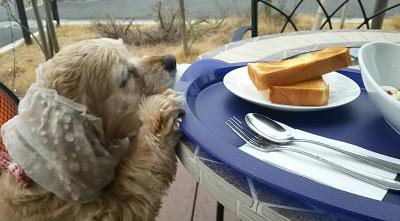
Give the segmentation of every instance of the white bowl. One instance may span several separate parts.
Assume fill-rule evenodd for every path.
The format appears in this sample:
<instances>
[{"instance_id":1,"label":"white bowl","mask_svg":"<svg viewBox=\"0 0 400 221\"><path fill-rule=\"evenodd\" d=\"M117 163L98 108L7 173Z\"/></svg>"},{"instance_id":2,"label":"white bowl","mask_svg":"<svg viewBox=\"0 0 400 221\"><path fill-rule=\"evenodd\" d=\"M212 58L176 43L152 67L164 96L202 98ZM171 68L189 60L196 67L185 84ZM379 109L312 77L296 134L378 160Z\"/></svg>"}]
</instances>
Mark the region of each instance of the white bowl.
<instances>
[{"instance_id":1,"label":"white bowl","mask_svg":"<svg viewBox=\"0 0 400 221\"><path fill-rule=\"evenodd\" d=\"M358 56L363 81L366 89L371 99L381 112L384 118L389 125L400 134L400 102L385 92L380 86L392 86L400 89L400 45L387 42L373 42L364 45L360 48Z\"/></svg>"}]
</instances>

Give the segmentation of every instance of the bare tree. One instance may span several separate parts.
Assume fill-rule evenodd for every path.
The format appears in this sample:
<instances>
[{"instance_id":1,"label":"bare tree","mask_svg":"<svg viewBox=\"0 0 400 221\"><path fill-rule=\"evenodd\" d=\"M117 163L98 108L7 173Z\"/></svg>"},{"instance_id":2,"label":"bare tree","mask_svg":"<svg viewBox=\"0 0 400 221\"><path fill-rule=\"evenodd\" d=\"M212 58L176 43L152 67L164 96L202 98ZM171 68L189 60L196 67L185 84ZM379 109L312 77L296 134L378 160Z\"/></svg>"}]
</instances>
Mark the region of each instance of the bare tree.
<instances>
[{"instance_id":1,"label":"bare tree","mask_svg":"<svg viewBox=\"0 0 400 221\"><path fill-rule=\"evenodd\" d=\"M324 15L323 11L321 7L318 7L317 13L316 14L316 18L314 24L312 28L312 30L316 30L320 28ZM327 5L327 1L325 0L321 0L321 4L324 8Z\"/></svg>"},{"instance_id":2,"label":"bare tree","mask_svg":"<svg viewBox=\"0 0 400 221\"><path fill-rule=\"evenodd\" d=\"M53 54L58 52L59 51L59 47L56 34L54 29L52 12L51 12L50 8L50 4L49 0L44 0L47 22L48 39L46 39L45 31L38 8L37 1L38 0L31 0L33 12L37 22L40 39L41 40L42 50L45 56L46 60L50 59L53 55Z\"/></svg>"},{"instance_id":3,"label":"bare tree","mask_svg":"<svg viewBox=\"0 0 400 221\"><path fill-rule=\"evenodd\" d=\"M385 15L385 13L383 13L373 18L372 21L371 28L374 29L381 29L382 27L383 22ZM388 0L380 0L375 2L374 13L374 14L379 12L382 10L386 9L386 8L388 4Z\"/></svg>"},{"instance_id":4,"label":"bare tree","mask_svg":"<svg viewBox=\"0 0 400 221\"><path fill-rule=\"evenodd\" d=\"M0 6L4 7L6 11L7 17L9 18L10 26L10 31L12 36L13 36L12 32L11 21L15 22L24 30L30 34L30 35L38 45L43 53L45 53L45 51L41 43L33 33L14 15L12 13L11 7L9 1L10 0L0 0ZM30 4L31 6L31 2L27 2Z\"/></svg>"},{"instance_id":5,"label":"bare tree","mask_svg":"<svg viewBox=\"0 0 400 221\"><path fill-rule=\"evenodd\" d=\"M49 45L50 43L54 51L54 53L57 53L59 50L58 40L57 39L55 29L53 23L53 16L51 8L51 4L50 0L44 0L45 9L46 13L47 24L49 37Z\"/></svg>"},{"instance_id":6,"label":"bare tree","mask_svg":"<svg viewBox=\"0 0 400 221\"><path fill-rule=\"evenodd\" d=\"M347 12L348 4L345 4L342 9L341 16L340 30L341 29L345 28L344 27L345 20L347 15Z\"/></svg>"},{"instance_id":7,"label":"bare tree","mask_svg":"<svg viewBox=\"0 0 400 221\"><path fill-rule=\"evenodd\" d=\"M37 2L36 0L32 0L32 8L37 22L38 30L41 42L42 48L43 46L43 52L46 59L47 60L51 58L51 57L47 42L41 18L38 8Z\"/></svg>"}]
</instances>

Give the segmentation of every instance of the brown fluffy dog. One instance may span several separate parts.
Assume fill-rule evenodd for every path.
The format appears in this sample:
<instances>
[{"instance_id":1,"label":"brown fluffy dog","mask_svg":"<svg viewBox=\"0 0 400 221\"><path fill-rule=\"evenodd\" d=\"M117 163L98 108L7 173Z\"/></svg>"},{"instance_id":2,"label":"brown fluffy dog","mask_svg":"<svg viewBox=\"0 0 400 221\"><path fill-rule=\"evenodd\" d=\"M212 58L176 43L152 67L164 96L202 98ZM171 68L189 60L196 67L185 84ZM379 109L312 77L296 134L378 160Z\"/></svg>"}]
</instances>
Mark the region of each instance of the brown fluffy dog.
<instances>
[{"instance_id":1,"label":"brown fluffy dog","mask_svg":"<svg viewBox=\"0 0 400 221\"><path fill-rule=\"evenodd\" d=\"M6 171L1 174L0 181L0 220L16 221L29 220L41 221L54 220L153 220L157 214L160 207L162 197L173 179L176 169L176 160L174 148L178 141L177 124L179 115L182 111L181 103L182 98L169 88L173 84L175 72L175 59L170 56L160 56L137 59L129 56L128 52L122 41L107 39L96 39L83 41L66 47L44 64L44 82L46 87L54 89L61 95L88 107L89 112L103 120L103 128L107 139L111 139L129 137L130 143L129 150L120 161L115 170L115 176L111 184L106 187L99 198L93 202L85 204L81 204L65 201L34 183L28 188L19 187L14 177Z\"/></svg>"}]
</instances>

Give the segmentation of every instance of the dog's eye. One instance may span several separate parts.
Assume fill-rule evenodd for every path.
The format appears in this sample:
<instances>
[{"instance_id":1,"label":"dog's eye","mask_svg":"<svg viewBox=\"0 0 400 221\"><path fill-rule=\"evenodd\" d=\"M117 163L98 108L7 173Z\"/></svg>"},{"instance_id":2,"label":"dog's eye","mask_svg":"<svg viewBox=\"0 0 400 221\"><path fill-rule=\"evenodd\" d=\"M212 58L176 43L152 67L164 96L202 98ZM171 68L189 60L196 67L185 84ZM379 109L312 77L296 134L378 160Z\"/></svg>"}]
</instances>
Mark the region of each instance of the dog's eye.
<instances>
[{"instance_id":1,"label":"dog's eye","mask_svg":"<svg viewBox=\"0 0 400 221\"><path fill-rule=\"evenodd\" d=\"M136 68L132 67L129 68L125 67L123 72L122 74L122 78L120 84L120 86L121 88L126 86L131 79L133 79L137 80L142 81L142 80Z\"/></svg>"},{"instance_id":2,"label":"dog's eye","mask_svg":"<svg viewBox=\"0 0 400 221\"><path fill-rule=\"evenodd\" d=\"M127 67L124 67L121 80L120 85L119 85L121 88L126 86L128 82L131 77L131 74L129 72Z\"/></svg>"}]
</instances>

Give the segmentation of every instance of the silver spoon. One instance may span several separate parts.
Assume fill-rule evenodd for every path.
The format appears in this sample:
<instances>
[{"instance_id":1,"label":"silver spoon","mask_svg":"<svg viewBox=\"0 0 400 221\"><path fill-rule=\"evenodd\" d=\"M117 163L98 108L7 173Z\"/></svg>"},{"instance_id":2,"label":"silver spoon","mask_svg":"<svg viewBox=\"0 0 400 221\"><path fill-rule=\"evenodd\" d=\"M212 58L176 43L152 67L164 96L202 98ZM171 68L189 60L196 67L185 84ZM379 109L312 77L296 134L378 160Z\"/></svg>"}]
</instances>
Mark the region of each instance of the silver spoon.
<instances>
[{"instance_id":1,"label":"silver spoon","mask_svg":"<svg viewBox=\"0 0 400 221\"><path fill-rule=\"evenodd\" d=\"M315 144L320 145L339 152L346 154L355 158L368 164L382 169L391 172L396 173L400 173L400 165L398 164L381 159L375 157L349 151L318 141L308 139L298 138L293 137L285 128L291 128L288 126L277 122L263 115L255 113L250 113L245 116L246 122L248 126L258 134L271 141L275 143L282 144L288 144L294 142L306 142Z\"/></svg>"}]
</instances>

